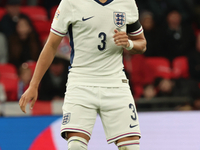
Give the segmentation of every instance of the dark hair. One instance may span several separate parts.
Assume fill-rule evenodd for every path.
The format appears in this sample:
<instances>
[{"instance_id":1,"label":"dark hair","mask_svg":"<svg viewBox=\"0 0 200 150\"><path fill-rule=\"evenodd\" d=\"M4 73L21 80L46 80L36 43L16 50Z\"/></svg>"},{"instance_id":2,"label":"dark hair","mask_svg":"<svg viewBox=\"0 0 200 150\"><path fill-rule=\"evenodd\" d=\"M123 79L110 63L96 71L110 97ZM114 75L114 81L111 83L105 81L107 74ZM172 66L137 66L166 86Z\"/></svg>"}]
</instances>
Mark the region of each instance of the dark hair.
<instances>
[{"instance_id":1,"label":"dark hair","mask_svg":"<svg viewBox=\"0 0 200 150\"><path fill-rule=\"evenodd\" d=\"M26 15L22 14L20 14L19 19L24 19L28 24L32 30L26 38L27 39L20 39L19 32L18 34L16 30L15 33L9 37L9 62L15 64L18 68L21 64L21 63L25 62L29 60L37 61L39 55L41 50L41 43L38 34L35 29L30 19Z\"/></svg>"},{"instance_id":2,"label":"dark hair","mask_svg":"<svg viewBox=\"0 0 200 150\"><path fill-rule=\"evenodd\" d=\"M20 5L21 4L21 0L7 0L6 4L9 5Z\"/></svg>"}]
</instances>

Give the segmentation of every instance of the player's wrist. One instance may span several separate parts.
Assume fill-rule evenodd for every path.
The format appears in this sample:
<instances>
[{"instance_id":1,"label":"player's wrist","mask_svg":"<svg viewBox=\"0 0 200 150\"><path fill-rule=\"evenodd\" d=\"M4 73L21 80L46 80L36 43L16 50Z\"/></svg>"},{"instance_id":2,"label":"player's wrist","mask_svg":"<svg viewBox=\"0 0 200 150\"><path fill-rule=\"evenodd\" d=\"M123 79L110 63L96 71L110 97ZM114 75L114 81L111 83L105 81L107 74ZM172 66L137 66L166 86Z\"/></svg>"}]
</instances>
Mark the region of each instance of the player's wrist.
<instances>
[{"instance_id":1,"label":"player's wrist","mask_svg":"<svg viewBox=\"0 0 200 150\"><path fill-rule=\"evenodd\" d=\"M29 87L31 88L35 88L36 90L39 86L39 84L37 83L30 82Z\"/></svg>"},{"instance_id":2,"label":"player's wrist","mask_svg":"<svg viewBox=\"0 0 200 150\"><path fill-rule=\"evenodd\" d=\"M134 46L133 42L131 42L133 41L129 39L127 43L127 47L124 48L127 50L131 50Z\"/></svg>"}]
</instances>

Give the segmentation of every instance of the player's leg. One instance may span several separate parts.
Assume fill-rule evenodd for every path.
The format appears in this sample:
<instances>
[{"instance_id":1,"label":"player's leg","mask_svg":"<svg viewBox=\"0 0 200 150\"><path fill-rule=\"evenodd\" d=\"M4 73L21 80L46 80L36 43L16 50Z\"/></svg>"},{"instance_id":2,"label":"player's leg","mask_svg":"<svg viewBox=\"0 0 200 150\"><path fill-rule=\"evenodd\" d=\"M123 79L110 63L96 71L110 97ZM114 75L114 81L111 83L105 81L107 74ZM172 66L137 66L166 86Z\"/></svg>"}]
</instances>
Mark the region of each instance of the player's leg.
<instances>
[{"instance_id":1,"label":"player's leg","mask_svg":"<svg viewBox=\"0 0 200 150\"><path fill-rule=\"evenodd\" d=\"M97 109L93 103L97 94L91 91L90 87L78 86L68 86L64 101L63 108L63 118L61 128L61 136L68 141L68 146L69 150L86 150L87 148L87 144L90 138L97 114Z\"/></svg>"},{"instance_id":2,"label":"player's leg","mask_svg":"<svg viewBox=\"0 0 200 150\"><path fill-rule=\"evenodd\" d=\"M65 132L65 134L67 134L66 138L67 136L68 146L68 150L87 150L87 145L90 138L90 137L83 133L73 132Z\"/></svg>"},{"instance_id":3,"label":"player's leg","mask_svg":"<svg viewBox=\"0 0 200 150\"><path fill-rule=\"evenodd\" d=\"M64 123L65 118L65 114L63 118L63 123L61 127L61 134L63 138L67 140L68 144L68 150L87 150L87 146L88 142L89 141L93 126L96 117L95 112L91 111L88 109L84 111L83 110L86 108L81 108L83 107L76 104L76 106L73 106L73 110L71 109L67 109L70 114L71 114L69 119L70 121L66 124ZM82 114L76 111L77 109L82 110ZM89 116L88 112L94 113L93 114ZM86 119L87 117L91 117L91 120ZM72 104L68 104L68 107L72 106L70 105ZM79 132L76 132L77 131Z\"/></svg>"},{"instance_id":4,"label":"player's leg","mask_svg":"<svg viewBox=\"0 0 200 150\"><path fill-rule=\"evenodd\" d=\"M68 132L64 133L68 135L65 137L67 137L66 141L67 140L71 138L71 137L76 136L83 138L88 142L89 142L90 138L89 136L83 133L75 132Z\"/></svg>"},{"instance_id":5,"label":"player's leg","mask_svg":"<svg viewBox=\"0 0 200 150\"><path fill-rule=\"evenodd\" d=\"M135 107L135 103L130 90L129 88L108 88L105 93L107 95L103 95L104 99L102 100L100 114L106 135L107 141L109 143L115 142L117 146L118 146L120 150L139 150L139 145L140 131L138 117L137 112Z\"/></svg>"},{"instance_id":6,"label":"player's leg","mask_svg":"<svg viewBox=\"0 0 200 150\"><path fill-rule=\"evenodd\" d=\"M119 150L140 150L139 139L141 138L138 136L131 136L129 137L125 137L120 139L116 141L116 145L117 145Z\"/></svg>"}]
</instances>

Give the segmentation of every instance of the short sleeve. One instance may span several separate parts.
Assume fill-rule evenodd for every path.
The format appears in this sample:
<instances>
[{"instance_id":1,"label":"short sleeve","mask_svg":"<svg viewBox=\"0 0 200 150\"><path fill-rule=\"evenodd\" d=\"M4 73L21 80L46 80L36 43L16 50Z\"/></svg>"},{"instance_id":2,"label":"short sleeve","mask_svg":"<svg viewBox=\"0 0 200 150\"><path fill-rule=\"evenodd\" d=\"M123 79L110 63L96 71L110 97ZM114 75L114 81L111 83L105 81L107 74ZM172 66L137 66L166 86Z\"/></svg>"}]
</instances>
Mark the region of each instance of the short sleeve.
<instances>
[{"instance_id":1,"label":"short sleeve","mask_svg":"<svg viewBox=\"0 0 200 150\"><path fill-rule=\"evenodd\" d=\"M62 0L59 5L56 11L53 21L51 25L51 27L50 31L58 35L63 37L64 36L65 36L68 31L68 27L72 22L73 17L72 8L70 4L69 0Z\"/></svg>"},{"instance_id":2,"label":"short sleeve","mask_svg":"<svg viewBox=\"0 0 200 150\"><path fill-rule=\"evenodd\" d=\"M139 14L137 6L135 0L130 0L132 4L131 7L131 13L129 17L129 21L130 20L127 25L127 34L130 36L136 36L142 33L143 31L142 25L140 24L139 19Z\"/></svg>"}]
</instances>

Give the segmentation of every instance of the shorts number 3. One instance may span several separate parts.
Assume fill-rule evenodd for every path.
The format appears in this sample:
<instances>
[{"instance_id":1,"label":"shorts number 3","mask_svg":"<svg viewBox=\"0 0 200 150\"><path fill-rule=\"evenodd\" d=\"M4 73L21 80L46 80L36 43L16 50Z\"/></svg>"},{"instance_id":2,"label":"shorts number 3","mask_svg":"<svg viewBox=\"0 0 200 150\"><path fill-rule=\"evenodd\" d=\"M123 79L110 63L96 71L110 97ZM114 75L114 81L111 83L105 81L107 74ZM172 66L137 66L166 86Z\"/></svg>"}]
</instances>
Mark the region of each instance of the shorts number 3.
<instances>
[{"instance_id":1,"label":"shorts number 3","mask_svg":"<svg viewBox=\"0 0 200 150\"><path fill-rule=\"evenodd\" d=\"M133 115L131 115L132 120L135 120L133 121L137 120L136 110L133 104L129 104L129 108L132 109Z\"/></svg>"}]
</instances>

